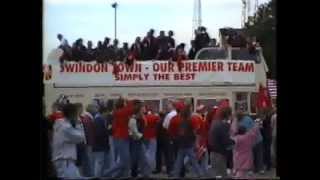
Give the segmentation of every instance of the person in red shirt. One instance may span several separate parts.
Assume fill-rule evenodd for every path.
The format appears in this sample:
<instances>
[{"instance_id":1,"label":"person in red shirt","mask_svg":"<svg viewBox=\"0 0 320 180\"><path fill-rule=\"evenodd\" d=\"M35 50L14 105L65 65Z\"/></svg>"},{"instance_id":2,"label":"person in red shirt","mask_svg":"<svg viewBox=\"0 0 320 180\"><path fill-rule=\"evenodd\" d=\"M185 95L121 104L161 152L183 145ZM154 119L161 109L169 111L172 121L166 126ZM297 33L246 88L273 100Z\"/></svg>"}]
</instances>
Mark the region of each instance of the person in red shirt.
<instances>
[{"instance_id":1,"label":"person in red shirt","mask_svg":"<svg viewBox=\"0 0 320 180\"><path fill-rule=\"evenodd\" d=\"M156 162L156 157L157 141L156 139L157 133L156 131L158 123L160 122L160 117L154 113L153 112L151 109L147 109L147 114L144 116L145 124L143 135L143 136L145 140L146 153L147 159L152 170L152 171L155 170Z\"/></svg>"},{"instance_id":2,"label":"person in red shirt","mask_svg":"<svg viewBox=\"0 0 320 180\"><path fill-rule=\"evenodd\" d=\"M206 106L202 104L199 104L196 109L196 113L193 114L192 117L196 123L196 126L198 130L197 133L196 149L197 151L197 158L200 162L200 167L202 168L203 172L207 173L208 165L208 158L209 160L208 153L208 147L207 149L208 143L208 136L209 126L208 121L207 121L205 116L206 110Z\"/></svg>"},{"instance_id":3,"label":"person in red shirt","mask_svg":"<svg viewBox=\"0 0 320 180\"><path fill-rule=\"evenodd\" d=\"M181 102L176 104L176 108L178 111L178 115L173 118L170 123L169 127L169 131L170 135L175 136L178 148L177 157L175 161L173 173L173 177L181 177L181 170L183 169L185 157L189 157L194 172L200 177L204 174L197 161L196 156L194 149L196 141L196 134L199 130L199 126L197 118L192 117L191 111L191 107L189 104L185 105Z\"/></svg>"},{"instance_id":4,"label":"person in red shirt","mask_svg":"<svg viewBox=\"0 0 320 180\"><path fill-rule=\"evenodd\" d=\"M109 169L104 173L104 177L127 177L129 176L130 166L130 162L129 139L129 134L128 125L129 119L132 115L134 110L134 102L132 101L127 101L122 98L120 98L116 103L116 108L113 112L113 121L112 125L113 131L112 130L114 149L116 153L118 153L119 157L119 161L115 162L115 164Z\"/></svg>"}]
</instances>

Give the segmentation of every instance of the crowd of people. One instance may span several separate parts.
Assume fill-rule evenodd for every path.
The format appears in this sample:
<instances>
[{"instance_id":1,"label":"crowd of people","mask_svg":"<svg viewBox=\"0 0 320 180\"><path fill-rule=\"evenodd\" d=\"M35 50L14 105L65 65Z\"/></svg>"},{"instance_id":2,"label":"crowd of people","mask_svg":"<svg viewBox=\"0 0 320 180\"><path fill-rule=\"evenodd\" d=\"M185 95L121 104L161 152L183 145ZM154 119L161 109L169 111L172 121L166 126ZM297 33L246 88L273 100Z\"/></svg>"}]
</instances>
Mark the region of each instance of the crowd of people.
<instances>
[{"instance_id":1,"label":"crowd of people","mask_svg":"<svg viewBox=\"0 0 320 180\"><path fill-rule=\"evenodd\" d=\"M194 59L197 52L202 48L214 45L207 32L205 27L199 27L195 32L195 39L191 41L191 46L188 55L185 50L185 43L178 44L177 46L174 37L174 32L170 30L166 36L165 31L160 31L159 36L156 38L154 29L150 29L146 36L142 40L141 37L137 37L131 47L128 42L124 42L122 47L119 47L119 41L115 38L111 45L110 38L106 37L103 42L99 40L95 48L91 40L89 40L85 46L82 38L77 39L71 46L62 34L58 34L57 37L60 42L59 48L63 50L63 54L60 58L60 62L69 61L88 61L86 62L95 61L100 63L117 61L129 63L135 60L170 60L174 61L190 59Z\"/></svg>"},{"instance_id":2,"label":"crowd of people","mask_svg":"<svg viewBox=\"0 0 320 180\"><path fill-rule=\"evenodd\" d=\"M84 108L81 103L72 103L65 101L55 102L52 107L52 113L46 119L53 125L49 129L49 136L52 176L68 178L91 177L142 177L147 178L158 173L165 173L170 177L185 177L188 171L197 177L212 177L217 176L246 178L253 172L261 173L272 168L271 151L276 152L275 139L276 110L271 108L260 110L255 121L241 108L233 113L227 100L221 101L218 106L208 107L202 104L198 105L194 111L193 101L189 99L184 101L172 99L167 102L165 112L155 112L142 101L138 100L128 100L121 98L115 101L106 101L99 99L95 99Z\"/></svg>"}]
</instances>

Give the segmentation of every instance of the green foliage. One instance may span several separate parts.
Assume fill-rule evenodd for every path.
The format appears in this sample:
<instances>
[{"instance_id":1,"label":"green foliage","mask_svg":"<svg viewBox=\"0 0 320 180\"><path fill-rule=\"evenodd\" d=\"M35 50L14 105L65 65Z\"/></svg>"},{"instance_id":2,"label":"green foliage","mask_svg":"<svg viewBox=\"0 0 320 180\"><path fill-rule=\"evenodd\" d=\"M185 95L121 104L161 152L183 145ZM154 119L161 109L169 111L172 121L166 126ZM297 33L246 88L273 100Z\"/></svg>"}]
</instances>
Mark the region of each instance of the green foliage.
<instances>
[{"instance_id":1,"label":"green foliage","mask_svg":"<svg viewBox=\"0 0 320 180\"><path fill-rule=\"evenodd\" d=\"M253 17L249 17L249 19L245 26L245 30L248 35L251 36L255 36L257 40L260 44L263 50L264 56L266 60L266 62L269 68L268 78L276 78L276 0L271 0L270 2L260 5L257 11L254 15Z\"/></svg>"}]
</instances>

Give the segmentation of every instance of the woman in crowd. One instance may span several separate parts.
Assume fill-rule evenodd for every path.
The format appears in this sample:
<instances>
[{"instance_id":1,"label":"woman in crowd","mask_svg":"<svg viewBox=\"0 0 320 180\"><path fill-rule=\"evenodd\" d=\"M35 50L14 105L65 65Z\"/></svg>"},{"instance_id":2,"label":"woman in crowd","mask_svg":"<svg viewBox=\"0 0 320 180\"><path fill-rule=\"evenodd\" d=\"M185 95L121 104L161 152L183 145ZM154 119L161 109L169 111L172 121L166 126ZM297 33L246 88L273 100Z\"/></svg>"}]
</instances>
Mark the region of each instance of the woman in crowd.
<instances>
[{"instance_id":1,"label":"woman in crowd","mask_svg":"<svg viewBox=\"0 0 320 180\"><path fill-rule=\"evenodd\" d=\"M247 132L246 127L242 126L238 126L238 120L234 119L232 123L231 128L232 139L234 140L235 144L233 152L233 160L234 164L235 176L237 178L247 178L247 173L252 169L253 163L253 153L252 148L255 142L257 137L258 137L259 127L260 126L256 125L248 131Z\"/></svg>"},{"instance_id":2,"label":"woman in crowd","mask_svg":"<svg viewBox=\"0 0 320 180\"><path fill-rule=\"evenodd\" d=\"M257 137L253 147L253 158L254 164L253 168L254 172L263 174L264 173L263 168L263 138L260 131L258 133L258 137ZM240 107L237 113L237 117L239 126L242 126L246 128L246 131L248 131L254 127L254 122L252 118L243 110L243 107ZM257 121L261 120L259 119L264 119L264 117L263 113L258 113L258 117Z\"/></svg>"},{"instance_id":3,"label":"woman in crowd","mask_svg":"<svg viewBox=\"0 0 320 180\"><path fill-rule=\"evenodd\" d=\"M77 158L76 145L83 142L85 138L84 133L79 124L78 115L78 110L76 105L71 103L64 106L63 111L64 119L55 123L54 126L53 142L52 160L54 164L57 173L57 177L62 178L79 178L81 177L78 169L75 163L76 163Z\"/></svg>"}]
</instances>

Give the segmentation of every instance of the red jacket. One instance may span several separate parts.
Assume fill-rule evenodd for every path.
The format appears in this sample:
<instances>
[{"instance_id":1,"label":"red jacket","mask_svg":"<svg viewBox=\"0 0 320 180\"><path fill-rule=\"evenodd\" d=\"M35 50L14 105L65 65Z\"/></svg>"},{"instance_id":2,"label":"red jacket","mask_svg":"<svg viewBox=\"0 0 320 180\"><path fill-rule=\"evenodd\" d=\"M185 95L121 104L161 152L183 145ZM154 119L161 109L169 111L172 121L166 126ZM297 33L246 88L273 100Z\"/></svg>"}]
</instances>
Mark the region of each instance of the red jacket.
<instances>
[{"instance_id":1,"label":"red jacket","mask_svg":"<svg viewBox=\"0 0 320 180\"><path fill-rule=\"evenodd\" d=\"M151 139L156 138L156 129L157 125L160 120L160 117L156 115L152 114L148 114L144 117L145 119L145 125L143 135L146 139Z\"/></svg>"},{"instance_id":2,"label":"red jacket","mask_svg":"<svg viewBox=\"0 0 320 180\"><path fill-rule=\"evenodd\" d=\"M57 120L63 119L63 117L64 117L62 112L61 111L57 111L55 112L50 115L49 115L48 119L53 122L55 122Z\"/></svg>"},{"instance_id":3,"label":"red jacket","mask_svg":"<svg viewBox=\"0 0 320 180\"><path fill-rule=\"evenodd\" d=\"M112 124L113 130L112 134L114 138L125 139L127 139L129 136L128 129L128 125L129 119L133 113L133 102L131 101L129 101L127 105L124 107L120 109L114 111L113 114L114 119Z\"/></svg>"},{"instance_id":4,"label":"red jacket","mask_svg":"<svg viewBox=\"0 0 320 180\"><path fill-rule=\"evenodd\" d=\"M176 115L176 116L172 118L169 125L168 132L171 137L177 137L178 130L180 125L182 121L181 117L179 116L181 115ZM197 133L198 132L200 128L199 119L193 116L191 118L191 125L194 131L195 132Z\"/></svg>"},{"instance_id":5,"label":"red jacket","mask_svg":"<svg viewBox=\"0 0 320 180\"><path fill-rule=\"evenodd\" d=\"M95 144L95 127L94 120L91 114L86 112L84 114L80 116L80 119L83 125L84 130L86 139L86 143L91 146L94 146Z\"/></svg>"}]
</instances>

